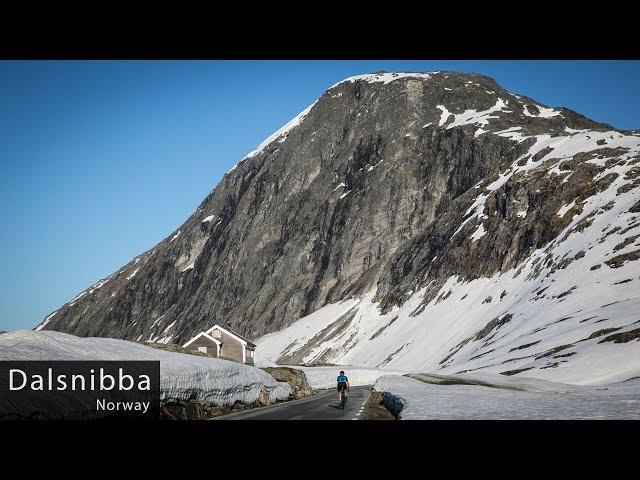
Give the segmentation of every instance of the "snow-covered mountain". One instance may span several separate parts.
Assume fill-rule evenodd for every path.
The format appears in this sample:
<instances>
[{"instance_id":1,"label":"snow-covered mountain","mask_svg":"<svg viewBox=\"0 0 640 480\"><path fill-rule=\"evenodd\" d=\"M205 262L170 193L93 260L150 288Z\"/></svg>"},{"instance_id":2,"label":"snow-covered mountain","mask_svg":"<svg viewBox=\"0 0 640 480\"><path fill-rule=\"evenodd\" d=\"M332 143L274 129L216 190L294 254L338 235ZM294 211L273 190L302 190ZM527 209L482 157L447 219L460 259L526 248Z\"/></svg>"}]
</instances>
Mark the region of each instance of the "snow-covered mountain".
<instances>
[{"instance_id":1,"label":"snow-covered mountain","mask_svg":"<svg viewBox=\"0 0 640 480\"><path fill-rule=\"evenodd\" d=\"M153 248L83 292L48 317L37 327L87 335L179 343L212 324L224 323L258 340L257 360L285 363L339 363L404 370L448 373L482 371L526 375L576 383L616 381L640 374L640 133L594 122L566 108L550 108L528 98L508 92L486 76L446 72L361 75L339 82L234 167L181 227Z\"/></svg>"}]
</instances>

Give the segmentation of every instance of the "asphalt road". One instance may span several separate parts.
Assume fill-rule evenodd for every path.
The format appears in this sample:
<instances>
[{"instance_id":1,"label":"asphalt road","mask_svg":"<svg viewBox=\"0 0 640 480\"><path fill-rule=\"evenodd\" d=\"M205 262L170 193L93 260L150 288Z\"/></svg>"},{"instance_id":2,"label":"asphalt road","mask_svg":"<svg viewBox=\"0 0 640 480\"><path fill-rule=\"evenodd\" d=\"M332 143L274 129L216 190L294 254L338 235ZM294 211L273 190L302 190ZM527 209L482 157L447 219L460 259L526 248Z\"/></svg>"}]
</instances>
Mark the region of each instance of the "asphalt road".
<instances>
[{"instance_id":1,"label":"asphalt road","mask_svg":"<svg viewBox=\"0 0 640 480\"><path fill-rule=\"evenodd\" d=\"M338 408L337 390L323 390L311 397L285 402L271 406L236 413L215 418L218 420L357 420L370 393L370 386L352 387L344 410Z\"/></svg>"}]
</instances>

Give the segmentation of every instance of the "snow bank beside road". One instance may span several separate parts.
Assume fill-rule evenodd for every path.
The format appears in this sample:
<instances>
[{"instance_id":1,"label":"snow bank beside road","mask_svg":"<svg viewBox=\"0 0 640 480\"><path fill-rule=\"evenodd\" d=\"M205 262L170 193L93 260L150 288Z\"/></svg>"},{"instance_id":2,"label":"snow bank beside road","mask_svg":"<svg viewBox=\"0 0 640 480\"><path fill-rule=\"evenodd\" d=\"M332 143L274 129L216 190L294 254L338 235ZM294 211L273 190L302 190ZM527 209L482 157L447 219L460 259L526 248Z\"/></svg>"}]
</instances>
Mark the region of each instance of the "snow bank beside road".
<instances>
[{"instance_id":1,"label":"snow bank beside road","mask_svg":"<svg viewBox=\"0 0 640 480\"><path fill-rule=\"evenodd\" d=\"M280 383L267 373L257 368L221 359L163 351L125 340L106 338L82 338L60 332L19 330L0 335L0 360L143 360L160 361L161 379L161 399L162 403L195 400L205 400L219 406L228 406L237 401L247 404L256 402L261 392L267 392L271 401L288 399L292 387L285 383Z\"/></svg>"},{"instance_id":2,"label":"snow bank beside road","mask_svg":"<svg viewBox=\"0 0 640 480\"><path fill-rule=\"evenodd\" d=\"M347 377L348 377L350 386L360 386L373 385L379 377L390 375L401 375L406 372L349 366L316 366L314 367L292 366L304 372L310 385L313 389L318 389L335 388L337 384L336 379L340 371L344 370Z\"/></svg>"},{"instance_id":3,"label":"snow bank beside road","mask_svg":"<svg viewBox=\"0 0 640 480\"><path fill-rule=\"evenodd\" d=\"M412 378L396 376L379 377L374 386L374 390L382 392L384 401L400 419L408 420L443 419L586 419L640 419L640 380L632 380L600 387L588 386L570 386L559 384L551 389L553 383L521 378L506 388L504 379L493 385L488 377L477 379L485 385L428 383Z\"/></svg>"},{"instance_id":4,"label":"snow bank beside road","mask_svg":"<svg viewBox=\"0 0 640 480\"><path fill-rule=\"evenodd\" d=\"M511 390L554 393L566 393L570 391L578 390L583 387L575 385L550 381L534 378L507 376L486 372L478 372L473 374L442 375L427 373L407 374L408 377L416 379L426 383L438 385L472 385L506 389Z\"/></svg>"}]
</instances>

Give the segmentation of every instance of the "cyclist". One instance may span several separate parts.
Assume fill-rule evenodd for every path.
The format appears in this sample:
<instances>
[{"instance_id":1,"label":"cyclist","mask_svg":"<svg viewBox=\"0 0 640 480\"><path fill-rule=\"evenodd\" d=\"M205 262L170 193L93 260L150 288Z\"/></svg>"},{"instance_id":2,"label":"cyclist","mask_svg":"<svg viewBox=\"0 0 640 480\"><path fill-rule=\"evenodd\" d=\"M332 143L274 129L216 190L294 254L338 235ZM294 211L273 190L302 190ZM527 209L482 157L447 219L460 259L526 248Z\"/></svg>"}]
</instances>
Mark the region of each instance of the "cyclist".
<instances>
[{"instance_id":1,"label":"cyclist","mask_svg":"<svg viewBox=\"0 0 640 480\"><path fill-rule=\"evenodd\" d=\"M350 391L348 377L346 376L344 371L340 371L340 373L337 378L337 383L338 399L339 403L342 399L342 394L343 390Z\"/></svg>"}]
</instances>

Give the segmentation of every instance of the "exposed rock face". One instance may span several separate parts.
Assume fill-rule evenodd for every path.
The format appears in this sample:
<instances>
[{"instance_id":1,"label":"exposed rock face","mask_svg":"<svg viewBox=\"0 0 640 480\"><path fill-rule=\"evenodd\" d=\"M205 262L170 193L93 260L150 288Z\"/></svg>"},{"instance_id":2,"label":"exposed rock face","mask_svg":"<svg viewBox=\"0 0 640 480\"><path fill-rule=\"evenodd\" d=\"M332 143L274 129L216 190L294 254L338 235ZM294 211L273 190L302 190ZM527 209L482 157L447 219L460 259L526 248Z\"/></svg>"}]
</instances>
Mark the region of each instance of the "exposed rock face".
<instances>
[{"instance_id":1,"label":"exposed rock face","mask_svg":"<svg viewBox=\"0 0 640 480\"><path fill-rule=\"evenodd\" d=\"M199 400L189 400L191 401L180 403L174 403L162 405L160 409L160 418L164 420L201 420L223 415L231 412L232 407L220 407L210 402Z\"/></svg>"},{"instance_id":2,"label":"exposed rock face","mask_svg":"<svg viewBox=\"0 0 640 480\"><path fill-rule=\"evenodd\" d=\"M440 291L452 276L467 281L505 273L519 266L542 248L548 256L538 259L536 277L581 259L585 252L574 251L568 258L553 258L549 251L569 236L589 229L597 212L585 212L580 223L572 224L592 198L612 197L602 210L612 209L616 195L628 197L636 211L640 183L638 159L640 140L638 132L620 132L566 109L549 109L530 99L507 92L489 78L479 75L442 72L426 74L380 74L352 77L330 88L309 108L242 160L204 200L193 215L169 237L46 318L39 328L61 330L84 336L106 336L145 341L181 343L215 323L223 323L252 338L282 329L326 305L376 292L373 300L383 314L405 304L416 291L425 290L414 314L420 314L431 301L445 301L452 292ZM632 241L613 256L588 265L608 261L613 267L637 260ZM507 289L482 297L488 308L504 300ZM329 362L340 358L333 349L320 359ZM619 226L636 230L637 222Z\"/></svg>"},{"instance_id":3,"label":"exposed rock face","mask_svg":"<svg viewBox=\"0 0 640 480\"><path fill-rule=\"evenodd\" d=\"M277 382L286 382L291 386L293 397L297 399L312 395L313 391L308 382L305 373L301 370L289 367L263 367L262 369L272 376Z\"/></svg>"}]
</instances>

